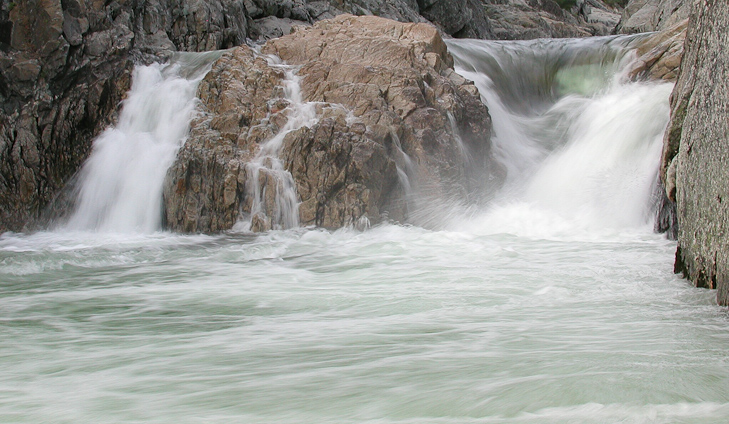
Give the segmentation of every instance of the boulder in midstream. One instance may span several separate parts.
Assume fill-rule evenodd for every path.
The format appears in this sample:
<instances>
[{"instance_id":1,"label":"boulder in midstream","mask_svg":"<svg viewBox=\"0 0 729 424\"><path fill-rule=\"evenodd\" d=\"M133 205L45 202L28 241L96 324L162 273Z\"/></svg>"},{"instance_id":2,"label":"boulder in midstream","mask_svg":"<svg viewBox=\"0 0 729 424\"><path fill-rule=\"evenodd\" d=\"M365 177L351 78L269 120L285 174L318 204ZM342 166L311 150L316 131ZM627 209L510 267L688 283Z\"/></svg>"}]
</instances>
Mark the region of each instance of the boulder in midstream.
<instances>
[{"instance_id":1,"label":"boulder in midstream","mask_svg":"<svg viewBox=\"0 0 729 424\"><path fill-rule=\"evenodd\" d=\"M288 64L298 66L302 100L316 106L317 122L288 131L283 137L279 156L286 170L291 174L301 203L298 211L300 224L335 228L365 222L374 224L385 219L408 221L415 205L408 200L403 176L426 201L438 199L465 201L480 191L479 183L489 180L491 120L475 86L454 72L452 60L436 28L427 24L407 24L380 18L343 15L267 43L261 52L278 56ZM249 179L254 176L270 186L265 196L275 196L277 182L251 174L249 164L259 153L261 144L282 131L294 111L283 91L284 77L281 70L245 46L224 54L199 87L202 113L193 122L190 136L168 175L165 192L167 227L177 231L217 231L231 228L242 215L250 217L252 229L276 228L280 214L274 201L264 201L275 209L263 208L263 216L253 219Z\"/></svg>"}]
</instances>

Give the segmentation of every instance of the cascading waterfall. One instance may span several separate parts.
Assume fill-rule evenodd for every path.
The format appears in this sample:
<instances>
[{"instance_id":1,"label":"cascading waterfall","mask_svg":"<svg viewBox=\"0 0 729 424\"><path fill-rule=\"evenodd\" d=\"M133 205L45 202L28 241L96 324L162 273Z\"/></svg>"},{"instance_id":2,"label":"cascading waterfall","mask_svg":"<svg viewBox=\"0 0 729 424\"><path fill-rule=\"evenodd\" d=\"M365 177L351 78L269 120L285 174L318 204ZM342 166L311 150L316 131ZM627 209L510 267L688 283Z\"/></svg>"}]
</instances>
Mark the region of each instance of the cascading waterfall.
<instances>
[{"instance_id":1,"label":"cascading waterfall","mask_svg":"<svg viewBox=\"0 0 729 424\"><path fill-rule=\"evenodd\" d=\"M287 123L274 137L262 144L255 158L245 166L248 176L246 189L251 200L251 209L234 228L239 231L294 228L299 225L298 206L298 198L294 181L292 175L287 171L278 156L282 147L284 139L287 134L304 126L313 126L318 119L314 103L303 102L299 80L294 68L284 65L276 58L270 57L269 64L283 69L285 73L284 92L285 99L289 101Z\"/></svg>"},{"instance_id":2,"label":"cascading waterfall","mask_svg":"<svg viewBox=\"0 0 729 424\"><path fill-rule=\"evenodd\" d=\"M477 84L494 120L493 155L505 172L505 184L491 208L510 202L528 203L588 225L635 226L650 220L653 203L651 195L655 179L660 138L668 116L669 85L626 82L620 72L630 60L630 37L606 37L593 39L516 42L492 42L472 40L450 40L449 47L456 60L457 71ZM91 157L81 170L76 208L67 223L66 229L123 232L152 232L161 228L161 194L164 177L186 135L195 106L195 88L219 53L181 54L168 65L139 66L135 71L133 86L121 112L119 123L96 139ZM277 135L263 144L255 158L247 166L247 202L251 212L243 214L237 230L291 229L298 226L298 201L294 182L278 156L287 133L317 123L316 104L303 102L296 70L271 57L270 64L285 70L285 97L288 102L288 121ZM473 207L460 214L427 204L412 213L423 221L459 221L464 213L473 215ZM409 158L402 152L404 168L397 171L405 193L412 193ZM468 161L468 152L462 147L463 160Z\"/></svg>"},{"instance_id":3,"label":"cascading waterfall","mask_svg":"<svg viewBox=\"0 0 729 424\"><path fill-rule=\"evenodd\" d=\"M208 71L212 62L220 56L222 52L204 53L179 53L167 64L154 64L147 66L137 66L133 72L132 87L122 107L117 124L100 135L94 142L91 155L80 171L78 192L75 209L64 228L68 230L89 230L105 232L135 232L148 233L161 229L161 200L164 178L187 134L190 121L195 110L197 86Z\"/></svg>"},{"instance_id":4,"label":"cascading waterfall","mask_svg":"<svg viewBox=\"0 0 729 424\"><path fill-rule=\"evenodd\" d=\"M656 179L663 132L669 117L668 99L673 85L665 83L644 83L628 81L621 73L633 59L630 48L632 37L603 37L581 40L540 40L521 42L495 42L471 40L450 40L449 45L459 73L475 82L489 108L493 121L493 151L495 159L506 171L504 187L486 215L488 220L501 221L492 212L498 209L502 214L506 205L512 208L532 208L539 217L545 212L567 220L580 227L634 227L644 225L654 219L655 200L652 195Z\"/></svg>"}]
</instances>

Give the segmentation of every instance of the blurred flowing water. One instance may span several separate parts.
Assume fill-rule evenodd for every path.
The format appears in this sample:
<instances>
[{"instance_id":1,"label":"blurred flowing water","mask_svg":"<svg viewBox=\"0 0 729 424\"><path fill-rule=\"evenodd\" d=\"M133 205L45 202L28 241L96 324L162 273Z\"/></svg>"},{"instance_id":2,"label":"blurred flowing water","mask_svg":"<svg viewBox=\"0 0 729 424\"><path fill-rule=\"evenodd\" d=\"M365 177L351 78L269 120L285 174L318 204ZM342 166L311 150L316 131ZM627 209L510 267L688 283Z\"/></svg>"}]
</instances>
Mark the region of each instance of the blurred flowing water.
<instances>
[{"instance_id":1,"label":"blurred flowing water","mask_svg":"<svg viewBox=\"0 0 729 424\"><path fill-rule=\"evenodd\" d=\"M523 42L449 41L459 72L477 84L494 117L494 151L504 170L506 183L485 208L445 211L437 229L387 223L365 231L297 228L260 234L241 232L185 236L149 230L143 224L108 228L103 220L35 234L3 234L0 243L0 423L725 423L729 417L728 317L710 291L693 288L671 272L675 244L652 232L653 194L662 131L667 121L670 85L627 82L621 73L630 58L629 38Z\"/></svg>"}]
</instances>

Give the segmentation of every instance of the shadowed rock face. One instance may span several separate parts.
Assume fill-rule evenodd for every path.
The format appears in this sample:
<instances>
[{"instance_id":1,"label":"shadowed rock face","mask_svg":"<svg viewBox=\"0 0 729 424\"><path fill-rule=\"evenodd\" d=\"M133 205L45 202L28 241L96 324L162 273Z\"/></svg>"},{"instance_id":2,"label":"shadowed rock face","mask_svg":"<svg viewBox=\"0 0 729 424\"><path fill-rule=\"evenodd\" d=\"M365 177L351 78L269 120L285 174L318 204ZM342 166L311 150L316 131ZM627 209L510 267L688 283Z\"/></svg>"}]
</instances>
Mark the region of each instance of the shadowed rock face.
<instances>
[{"instance_id":1,"label":"shadowed rock face","mask_svg":"<svg viewBox=\"0 0 729 424\"><path fill-rule=\"evenodd\" d=\"M553 0L336 0L245 0L246 5L251 17L251 37L265 40L288 34L293 25L309 24L345 13L364 16L369 15L384 17L402 22L429 22L437 26L443 33L456 38L468 38L518 40L540 38L580 37L613 34L621 18L621 10L606 4L600 0L574 0L574 6L568 11Z\"/></svg>"},{"instance_id":2,"label":"shadowed rock face","mask_svg":"<svg viewBox=\"0 0 729 424\"><path fill-rule=\"evenodd\" d=\"M341 0L246 0L246 5L252 18L252 36L268 39L288 34L292 24L308 24L345 13L356 15L373 15L403 22L430 22L438 27L445 34L458 38L507 39L524 39L548 37L577 37L591 35L606 35L612 31L620 15L597 0L591 0L593 13L586 17L581 11L574 16L561 8L552 0ZM589 17L601 14L615 18L615 22L611 25L592 21Z\"/></svg>"},{"instance_id":3,"label":"shadowed rock face","mask_svg":"<svg viewBox=\"0 0 729 424\"><path fill-rule=\"evenodd\" d=\"M452 60L437 30L429 24L405 24L380 18L343 15L265 44L263 53L277 55L287 63L298 67L303 102L315 102L316 123L287 132L282 141L279 157L292 176L301 202L299 217L301 224L337 228L366 220L374 224L384 219L406 220L409 212L398 170L410 173L411 183L434 198L466 200L475 187L469 187L469 180L482 180L488 172L490 118L475 86L453 72ZM168 176L165 194L168 228L181 231L216 231L232 227L239 214L251 214L251 178L258 178L262 184L274 184L266 174L252 173L245 164L258 154L261 144L283 129L293 113L277 84L282 84L282 73L246 48L238 48L218 61L199 89L204 115L193 123L191 135ZM268 223L253 229L266 229L275 223L273 207L266 206L256 222ZM246 82L257 81L267 88L251 91ZM274 205L274 199L263 199L264 205ZM271 186L266 196L276 192ZM224 104L230 98L231 108Z\"/></svg>"},{"instance_id":4,"label":"shadowed rock face","mask_svg":"<svg viewBox=\"0 0 729 424\"><path fill-rule=\"evenodd\" d=\"M729 3L722 1L700 1L695 4L689 22L685 53L677 83L672 94L672 116L665 136L661 176L666 185L668 197L676 201L678 220L678 244L675 269L698 286L718 289L718 302L724 305L729 304L729 175L726 168L729 161L729 89L729 63L726 59L726 47L729 43Z\"/></svg>"}]
</instances>

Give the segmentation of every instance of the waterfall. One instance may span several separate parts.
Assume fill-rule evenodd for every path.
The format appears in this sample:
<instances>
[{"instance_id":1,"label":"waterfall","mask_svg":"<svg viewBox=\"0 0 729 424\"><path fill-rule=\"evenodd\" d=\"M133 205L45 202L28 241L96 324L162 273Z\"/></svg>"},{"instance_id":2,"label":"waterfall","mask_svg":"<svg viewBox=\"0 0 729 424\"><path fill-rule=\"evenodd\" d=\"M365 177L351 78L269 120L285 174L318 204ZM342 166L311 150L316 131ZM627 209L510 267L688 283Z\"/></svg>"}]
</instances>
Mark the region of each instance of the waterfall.
<instances>
[{"instance_id":1,"label":"waterfall","mask_svg":"<svg viewBox=\"0 0 729 424\"><path fill-rule=\"evenodd\" d=\"M633 59L630 36L515 42L468 40L448 40L448 47L455 60L457 72L476 83L493 119L492 156L504 172L504 184L486 208L487 221L500 222L488 213L514 204L587 226L636 227L652 221L655 210L654 194L662 134L668 119L671 84L628 82L621 73ZM75 207L64 228L71 230L148 233L161 229L161 195L164 178L187 134L189 123L195 110L197 85L221 52L177 55L170 63L136 67L132 87L122 107L117 125L104 132L94 143L92 153L79 174ZM298 226L298 200L295 181L278 156L286 135L304 126L313 126L317 121L316 104L303 101L296 70L271 57L269 65L279 67L285 72L284 90L289 119L279 133L261 145L256 157L247 165L246 205L250 205L236 226L237 230L289 229ZM421 222L451 221L484 213L471 206L429 203L411 214L422 215ZM412 163L395 142L402 156L397 174L407 196L412 196L411 181ZM485 193L493 194L490 180L481 182ZM462 145L463 160L469 162L468 150Z\"/></svg>"},{"instance_id":2,"label":"waterfall","mask_svg":"<svg viewBox=\"0 0 729 424\"><path fill-rule=\"evenodd\" d=\"M647 225L654 219L656 201L653 197L657 176L663 134L669 118L668 98L673 84L629 81L622 73L634 58L630 45L632 37L619 36L578 39L511 42L467 40L451 40L447 43L456 63L457 72L476 83L493 119L492 151L494 158L506 172L504 185L481 221L486 226L498 229L503 218L513 226L530 219L542 220L545 213L556 220L585 228L590 227L626 228Z\"/></svg>"},{"instance_id":3,"label":"waterfall","mask_svg":"<svg viewBox=\"0 0 729 424\"><path fill-rule=\"evenodd\" d=\"M135 232L148 233L161 229L162 209L161 198L164 178L187 134L190 121L195 110L197 86L208 71L212 62L223 52L179 53L167 64L154 64L147 66L138 66L134 69L132 87L120 111L118 123L104 132L94 141L90 156L83 166L79 175L75 208L64 228L68 230L111 232Z\"/></svg>"},{"instance_id":4,"label":"waterfall","mask_svg":"<svg viewBox=\"0 0 729 424\"><path fill-rule=\"evenodd\" d=\"M298 205L298 197L294 180L292 176L278 156L282 147L285 136L289 133L305 126L313 126L318 120L315 103L305 102L302 97L300 83L295 68L282 64L277 58L269 57L269 64L283 69L285 73L284 88L284 97L289 102L287 123L283 127L274 137L262 144L254 159L246 165L247 179L246 188L251 204L250 213L246 213L234 228L239 231L259 231L273 229L287 229L299 226Z\"/></svg>"}]
</instances>

